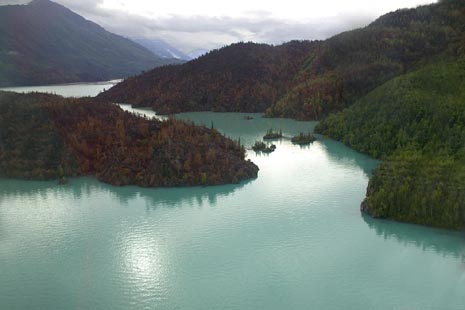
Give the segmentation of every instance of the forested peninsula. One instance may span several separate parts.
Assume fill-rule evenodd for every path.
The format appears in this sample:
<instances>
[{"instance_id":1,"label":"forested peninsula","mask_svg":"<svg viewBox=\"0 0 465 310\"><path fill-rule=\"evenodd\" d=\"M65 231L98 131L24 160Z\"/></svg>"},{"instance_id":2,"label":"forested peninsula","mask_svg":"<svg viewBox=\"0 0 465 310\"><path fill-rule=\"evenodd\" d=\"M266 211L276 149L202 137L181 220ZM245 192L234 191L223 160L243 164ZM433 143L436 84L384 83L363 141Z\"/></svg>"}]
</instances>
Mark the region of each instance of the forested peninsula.
<instances>
[{"instance_id":1,"label":"forested peninsula","mask_svg":"<svg viewBox=\"0 0 465 310\"><path fill-rule=\"evenodd\" d=\"M97 102L93 98L75 99L67 99L57 96L37 93L23 94L0 92L0 176L4 177L37 180L62 179L66 177L90 175L104 182L115 185L137 185L147 187L161 187L203 185L213 185L238 182L257 177L258 167L245 158L245 149L236 142L224 137L216 130L197 126L173 119L164 122L142 118L122 110L111 103Z\"/></svg>"},{"instance_id":2,"label":"forested peninsula","mask_svg":"<svg viewBox=\"0 0 465 310\"><path fill-rule=\"evenodd\" d=\"M391 219L438 227L459 229L465 227L465 57L458 60L444 60L412 73L396 78L376 89L351 107L339 113L332 115L318 124L316 131L341 141L357 150L383 160L382 164L376 169L369 183L366 200L362 203L362 210L375 217Z\"/></svg>"}]
</instances>

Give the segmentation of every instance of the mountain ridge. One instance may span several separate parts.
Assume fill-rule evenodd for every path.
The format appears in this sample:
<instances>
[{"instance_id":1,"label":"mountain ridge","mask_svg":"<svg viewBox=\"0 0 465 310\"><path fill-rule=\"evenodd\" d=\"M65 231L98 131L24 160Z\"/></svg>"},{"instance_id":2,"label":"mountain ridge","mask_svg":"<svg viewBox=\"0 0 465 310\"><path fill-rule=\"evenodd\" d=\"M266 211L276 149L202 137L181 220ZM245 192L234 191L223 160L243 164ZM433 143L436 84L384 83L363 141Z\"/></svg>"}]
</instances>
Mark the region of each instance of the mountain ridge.
<instances>
[{"instance_id":1,"label":"mountain ridge","mask_svg":"<svg viewBox=\"0 0 465 310\"><path fill-rule=\"evenodd\" d=\"M125 38L107 31L99 25L73 12L64 6L48 0L36 0L26 5L16 5L0 6L0 26L3 30L0 34L0 77L1 87L101 81L127 77L158 66L171 63L171 61L159 58L143 47Z\"/></svg>"},{"instance_id":2,"label":"mountain ridge","mask_svg":"<svg viewBox=\"0 0 465 310\"><path fill-rule=\"evenodd\" d=\"M279 96L285 93L287 85L297 71L313 44L307 41L293 41L277 46L247 42L241 42L216 50L211 51L201 57L178 66L168 66L147 72L142 75L129 78L100 95L99 99L131 103L137 106L148 106L156 108L157 112L166 114L184 111L236 111L259 112L264 111Z\"/></svg>"}]
</instances>

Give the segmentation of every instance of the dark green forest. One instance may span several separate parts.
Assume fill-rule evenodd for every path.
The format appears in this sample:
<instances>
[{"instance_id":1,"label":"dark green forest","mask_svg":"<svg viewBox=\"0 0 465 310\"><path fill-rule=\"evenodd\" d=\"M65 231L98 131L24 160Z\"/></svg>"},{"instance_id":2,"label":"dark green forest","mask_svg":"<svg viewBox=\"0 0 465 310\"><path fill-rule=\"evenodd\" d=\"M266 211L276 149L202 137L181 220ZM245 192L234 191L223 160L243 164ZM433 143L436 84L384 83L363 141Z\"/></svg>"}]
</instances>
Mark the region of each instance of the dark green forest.
<instances>
[{"instance_id":1,"label":"dark green forest","mask_svg":"<svg viewBox=\"0 0 465 310\"><path fill-rule=\"evenodd\" d=\"M43 94L19 95L14 93L0 92L0 176L27 179L37 179L42 180L59 178L60 166L66 176L75 176L80 174L76 160L56 130L46 110L40 107L46 102L58 99L53 96Z\"/></svg>"},{"instance_id":2,"label":"dark green forest","mask_svg":"<svg viewBox=\"0 0 465 310\"><path fill-rule=\"evenodd\" d=\"M318 48L312 51L293 81L294 86L279 100L266 111L268 116L291 117L291 118L317 120L352 104L372 90L395 77L420 68L424 65L446 56L454 57L464 52L465 20L465 1L445 0L435 4L409 9L403 9L384 15L366 27L342 33L318 44Z\"/></svg>"},{"instance_id":3,"label":"dark green forest","mask_svg":"<svg viewBox=\"0 0 465 310\"><path fill-rule=\"evenodd\" d=\"M48 180L71 176L89 175L96 176L99 180L115 185L137 185L147 187L201 185L213 185L237 182L257 177L258 167L251 162L245 159L245 149L236 142L224 137L216 130L197 126L173 119L163 122L145 119L124 111L110 103L97 102L93 99L67 99L57 96L41 94L19 94L0 92L0 176L15 178Z\"/></svg>"},{"instance_id":4,"label":"dark green forest","mask_svg":"<svg viewBox=\"0 0 465 310\"><path fill-rule=\"evenodd\" d=\"M455 61L442 61L419 70L394 79L373 91L346 110L332 115L319 123L315 130L340 141L357 150L383 160L380 166L375 170L368 187L366 200L362 203L362 210L376 217L385 218L447 228L465 228L465 57Z\"/></svg>"}]
</instances>

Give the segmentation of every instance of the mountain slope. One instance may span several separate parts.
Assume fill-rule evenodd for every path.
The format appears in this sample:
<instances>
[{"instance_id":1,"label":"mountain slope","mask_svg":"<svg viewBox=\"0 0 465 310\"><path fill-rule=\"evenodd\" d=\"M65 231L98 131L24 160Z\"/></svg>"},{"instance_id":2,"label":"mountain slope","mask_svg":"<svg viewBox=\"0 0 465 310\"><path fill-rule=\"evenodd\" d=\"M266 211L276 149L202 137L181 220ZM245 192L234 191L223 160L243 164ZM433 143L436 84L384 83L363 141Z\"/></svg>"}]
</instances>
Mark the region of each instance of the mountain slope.
<instances>
[{"instance_id":1,"label":"mountain slope","mask_svg":"<svg viewBox=\"0 0 465 310\"><path fill-rule=\"evenodd\" d=\"M88 81L99 81L125 77L171 62L157 57L141 46L127 39L109 32L96 24L85 19L62 6L47 0L35 0L27 5L20 5L0 6L0 86L30 85Z\"/></svg>"},{"instance_id":2,"label":"mountain slope","mask_svg":"<svg viewBox=\"0 0 465 310\"><path fill-rule=\"evenodd\" d=\"M465 57L458 60L441 61L433 65L427 66L418 71L398 77L376 89L349 108L325 119L316 127L316 131L342 141L354 149L385 160L375 172L369 183L366 199L362 205L362 209L373 216L433 226L458 229L465 227Z\"/></svg>"},{"instance_id":3,"label":"mountain slope","mask_svg":"<svg viewBox=\"0 0 465 310\"><path fill-rule=\"evenodd\" d=\"M453 55L461 48L465 34L465 1L453 0L443 0L436 4L405 10L400 10L381 17L367 27L340 34L325 41L311 42L293 42L275 47L252 44L236 44L210 53L181 67L156 69L145 74L125 81L102 96L108 99L127 102L151 107L161 112L175 112L197 110L246 111L266 111L268 116L304 119L319 119L332 112L342 110L378 86L397 76L416 69L445 53Z\"/></svg>"},{"instance_id":4,"label":"mountain slope","mask_svg":"<svg viewBox=\"0 0 465 310\"><path fill-rule=\"evenodd\" d=\"M311 53L293 83L294 87L266 112L268 116L289 117L307 119L318 119L350 105L373 89L396 76L416 69L446 54L456 55L463 46L465 34L465 1L451 0L443 0L436 4L401 10L384 15L367 27L339 34L321 43L318 49Z\"/></svg>"},{"instance_id":5,"label":"mountain slope","mask_svg":"<svg viewBox=\"0 0 465 310\"><path fill-rule=\"evenodd\" d=\"M210 52L204 56L179 66L169 66L156 69L136 77L130 78L112 88L99 96L103 99L130 103L140 106L149 106L161 113L172 113L184 111L239 111L256 112L263 111L286 92L287 85L296 73L312 46L309 42L301 42L295 41L276 47L264 44L244 43L239 43Z\"/></svg>"}]
</instances>

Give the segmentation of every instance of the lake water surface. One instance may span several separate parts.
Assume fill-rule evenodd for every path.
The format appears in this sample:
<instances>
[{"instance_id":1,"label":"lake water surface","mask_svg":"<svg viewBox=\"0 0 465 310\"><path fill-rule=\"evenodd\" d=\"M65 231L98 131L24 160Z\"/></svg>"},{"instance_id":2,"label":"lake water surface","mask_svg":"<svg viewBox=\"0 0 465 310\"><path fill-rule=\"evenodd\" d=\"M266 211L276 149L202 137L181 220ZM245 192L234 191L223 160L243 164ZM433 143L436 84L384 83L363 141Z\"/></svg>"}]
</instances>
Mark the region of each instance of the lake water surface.
<instances>
[{"instance_id":1,"label":"lake water surface","mask_svg":"<svg viewBox=\"0 0 465 310\"><path fill-rule=\"evenodd\" d=\"M5 91L10 91L22 93L41 92L59 95L66 97L75 97L96 96L100 93L112 87L121 80L111 80L113 81L100 82L96 83L74 84L55 85L43 86L28 86L18 87L0 88L0 90Z\"/></svg>"},{"instance_id":2,"label":"lake water surface","mask_svg":"<svg viewBox=\"0 0 465 310\"><path fill-rule=\"evenodd\" d=\"M386 221L374 220L361 214L358 207L364 196L369 176L377 162L334 141L322 138L307 148L295 146L285 139L276 142L277 150L269 155L257 155L249 150L248 157L260 167L259 178L241 184L210 187L147 189L135 187L113 187L89 178L72 179L67 186L59 186L54 182L32 182L0 179L0 309L344 309L437 309L444 310L463 309L465 304L465 238L463 234ZM182 113L176 117L213 127L249 146L262 137L268 128L282 129L285 136L312 130L316 123L263 118L258 114L223 113ZM252 115L254 120L244 120L245 115ZM81 94L90 85L82 85Z\"/></svg>"}]
</instances>

